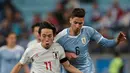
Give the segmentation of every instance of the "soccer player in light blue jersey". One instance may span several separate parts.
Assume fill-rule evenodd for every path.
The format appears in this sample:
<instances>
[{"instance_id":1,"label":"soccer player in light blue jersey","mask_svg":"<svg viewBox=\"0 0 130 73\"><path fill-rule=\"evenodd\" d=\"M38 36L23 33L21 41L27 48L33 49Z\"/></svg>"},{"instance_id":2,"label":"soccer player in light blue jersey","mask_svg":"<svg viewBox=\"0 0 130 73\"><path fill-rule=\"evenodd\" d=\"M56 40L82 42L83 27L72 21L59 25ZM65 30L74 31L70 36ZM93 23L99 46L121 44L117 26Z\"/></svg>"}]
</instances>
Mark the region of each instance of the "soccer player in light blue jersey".
<instances>
[{"instance_id":1,"label":"soccer player in light blue jersey","mask_svg":"<svg viewBox=\"0 0 130 73\"><path fill-rule=\"evenodd\" d=\"M15 65L18 61L19 63L19 61L21 57L24 52L24 48L18 45L16 45L16 39L17 41L16 36L16 34L11 32L12 33L9 33L6 39L7 43L7 44L1 47L0 50L0 73L10 73L12 69ZM25 73L29 73L28 65L27 67L26 65L24 66L25 72Z\"/></svg>"},{"instance_id":2,"label":"soccer player in light blue jersey","mask_svg":"<svg viewBox=\"0 0 130 73\"><path fill-rule=\"evenodd\" d=\"M92 60L89 55L88 48L88 44L90 40L95 40L96 42L104 47L113 47L120 43L121 41L125 41L126 39L125 35L121 32L117 38L112 40L109 40L105 38L99 33L94 29L90 27L86 26L83 26L84 22L85 12L85 10L81 8L75 8L72 12L70 19L70 21L69 21L71 25L70 28L67 28L60 32L55 38L55 42L57 42L62 45L66 53L66 55L68 58L71 64L80 70L84 73L94 73L95 71L94 66ZM62 73L64 73L63 69L62 68Z\"/></svg>"}]
</instances>

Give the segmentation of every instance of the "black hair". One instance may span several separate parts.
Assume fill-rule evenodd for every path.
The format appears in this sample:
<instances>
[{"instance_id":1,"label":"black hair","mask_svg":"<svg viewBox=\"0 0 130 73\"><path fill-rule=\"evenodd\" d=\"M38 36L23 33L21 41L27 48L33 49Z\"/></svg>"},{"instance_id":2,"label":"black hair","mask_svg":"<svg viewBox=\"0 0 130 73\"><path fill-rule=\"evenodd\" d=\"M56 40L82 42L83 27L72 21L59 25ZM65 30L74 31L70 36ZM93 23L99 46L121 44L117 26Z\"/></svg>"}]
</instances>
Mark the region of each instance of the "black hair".
<instances>
[{"instance_id":1,"label":"black hair","mask_svg":"<svg viewBox=\"0 0 130 73\"><path fill-rule=\"evenodd\" d=\"M85 17L85 10L82 8L74 8L72 12L70 17L72 18L75 17L81 17L79 18Z\"/></svg>"},{"instance_id":2,"label":"black hair","mask_svg":"<svg viewBox=\"0 0 130 73\"><path fill-rule=\"evenodd\" d=\"M31 28L32 28L32 32L34 32L34 28L36 27L40 27L40 23L35 23L37 24L33 24Z\"/></svg>"},{"instance_id":3,"label":"black hair","mask_svg":"<svg viewBox=\"0 0 130 73\"><path fill-rule=\"evenodd\" d=\"M55 27L52 23L45 21L40 23L39 22L40 26L38 33L41 34L41 30L45 28L50 29L54 30L53 31L53 35L57 34L56 33L56 28Z\"/></svg>"},{"instance_id":4,"label":"black hair","mask_svg":"<svg viewBox=\"0 0 130 73\"><path fill-rule=\"evenodd\" d=\"M6 36L7 39L11 34L15 34L17 36L15 32L9 32Z\"/></svg>"}]
</instances>

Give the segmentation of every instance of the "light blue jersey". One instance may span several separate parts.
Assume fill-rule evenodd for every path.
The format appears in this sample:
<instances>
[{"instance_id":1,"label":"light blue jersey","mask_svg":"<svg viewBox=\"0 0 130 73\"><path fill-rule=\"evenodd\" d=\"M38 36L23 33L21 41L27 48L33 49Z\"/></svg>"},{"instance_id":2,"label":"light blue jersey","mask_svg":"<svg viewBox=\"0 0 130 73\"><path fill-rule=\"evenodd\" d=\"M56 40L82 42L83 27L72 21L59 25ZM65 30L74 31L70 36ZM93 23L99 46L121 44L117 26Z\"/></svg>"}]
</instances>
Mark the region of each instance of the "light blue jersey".
<instances>
[{"instance_id":1,"label":"light blue jersey","mask_svg":"<svg viewBox=\"0 0 130 73\"><path fill-rule=\"evenodd\" d=\"M20 46L16 45L13 49L10 49L6 46L2 46L0 49L0 73L10 73L13 68L19 61L21 57L24 52L24 49Z\"/></svg>"},{"instance_id":2,"label":"light blue jersey","mask_svg":"<svg viewBox=\"0 0 130 73\"><path fill-rule=\"evenodd\" d=\"M80 70L84 73L94 73L95 71L94 66L92 60L89 55L88 50L88 44L90 40L94 40L101 45L105 47L112 47L116 45L116 41L114 40L109 40L105 38L99 33L94 29L90 27L86 26L83 26L81 29L80 34L76 36L73 36L69 35L69 28L67 28L62 31L56 36L55 41L56 42L57 42L63 46L64 50L68 52L72 52L76 53L77 56L78 54L78 58L74 59L76 60L71 60L70 63L74 66Z\"/></svg>"}]
</instances>

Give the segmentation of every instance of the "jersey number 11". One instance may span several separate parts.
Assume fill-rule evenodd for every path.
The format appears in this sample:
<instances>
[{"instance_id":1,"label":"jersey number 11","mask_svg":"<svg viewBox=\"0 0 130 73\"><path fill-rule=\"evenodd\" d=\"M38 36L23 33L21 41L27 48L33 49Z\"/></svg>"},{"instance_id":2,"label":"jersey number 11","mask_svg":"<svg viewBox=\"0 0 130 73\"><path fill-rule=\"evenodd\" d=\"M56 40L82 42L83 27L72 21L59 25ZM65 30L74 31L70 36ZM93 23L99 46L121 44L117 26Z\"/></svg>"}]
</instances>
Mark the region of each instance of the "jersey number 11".
<instances>
[{"instance_id":1,"label":"jersey number 11","mask_svg":"<svg viewBox=\"0 0 130 73\"><path fill-rule=\"evenodd\" d=\"M46 64L46 69L52 71L52 62L48 61L50 62L44 62L45 66Z\"/></svg>"}]
</instances>

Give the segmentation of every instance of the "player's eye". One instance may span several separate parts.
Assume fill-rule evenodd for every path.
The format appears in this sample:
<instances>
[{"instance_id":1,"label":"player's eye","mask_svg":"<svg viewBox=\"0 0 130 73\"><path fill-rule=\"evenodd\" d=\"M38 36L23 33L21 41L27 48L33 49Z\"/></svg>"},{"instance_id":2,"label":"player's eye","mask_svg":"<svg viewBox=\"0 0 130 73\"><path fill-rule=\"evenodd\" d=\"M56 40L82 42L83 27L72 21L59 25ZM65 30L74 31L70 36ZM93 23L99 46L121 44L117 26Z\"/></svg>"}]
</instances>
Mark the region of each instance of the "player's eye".
<instances>
[{"instance_id":1,"label":"player's eye","mask_svg":"<svg viewBox=\"0 0 130 73\"><path fill-rule=\"evenodd\" d=\"M82 22L77 23L80 24L80 25L84 23Z\"/></svg>"},{"instance_id":2,"label":"player's eye","mask_svg":"<svg viewBox=\"0 0 130 73\"><path fill-rule=\"evenodd\" d=\"M79 22L74 22L74 24L77 24Z\"/></svg>"},{"instance_id":3,"label":"player's eye","mask_svg":"<svg viewBox=\"0 0 130 73\"><path fill-rule=\"evenodd\" d=\"M49 38L53 37L51 36L53 35L48 35Z\"/></svg>"},{"instance_id":4,"label":"player's eye","mask_svg":"<svg viewBox=\"0 0 130 73\"><path fill-rule=\"evenodd\" d=\"M74 24L79 24L80 25L84 23L82 22L74 22Z\"/></svg>"},{"instance_id":5,"label":"player's eye","mask_svg":"<svg viewBox=\"0 0 130 73\"><path fill-rule=\"evenodd\" d=\"M42 35L43 38L47 37L45 36L47 35Z\"/></svg>"}]
</instances>

